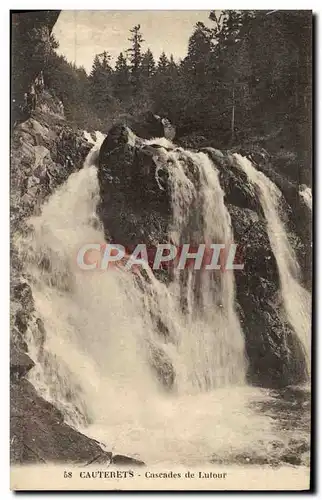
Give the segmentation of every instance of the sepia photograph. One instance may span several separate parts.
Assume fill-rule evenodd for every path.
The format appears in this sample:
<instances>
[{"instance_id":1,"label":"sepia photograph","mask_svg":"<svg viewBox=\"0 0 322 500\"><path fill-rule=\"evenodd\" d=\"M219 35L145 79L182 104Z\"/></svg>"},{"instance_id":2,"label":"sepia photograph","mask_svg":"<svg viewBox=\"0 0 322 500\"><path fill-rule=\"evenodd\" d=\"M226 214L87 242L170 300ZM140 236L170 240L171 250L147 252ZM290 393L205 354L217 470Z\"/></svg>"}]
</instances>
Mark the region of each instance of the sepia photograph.
<instances>
[{"instance_id":1,"label":"sepia photograph","mask_svg":"<svg viewBox=\"0 0 322 500\"><path fill-rule=\"evenodd\" d=\"M311 409L312 349L312 173L312 75L313 13L307 10L14 10L10 11L10 110L10 465L12 490L249 491L308 491L312 488Z\"/></svg>"}]
</instances>

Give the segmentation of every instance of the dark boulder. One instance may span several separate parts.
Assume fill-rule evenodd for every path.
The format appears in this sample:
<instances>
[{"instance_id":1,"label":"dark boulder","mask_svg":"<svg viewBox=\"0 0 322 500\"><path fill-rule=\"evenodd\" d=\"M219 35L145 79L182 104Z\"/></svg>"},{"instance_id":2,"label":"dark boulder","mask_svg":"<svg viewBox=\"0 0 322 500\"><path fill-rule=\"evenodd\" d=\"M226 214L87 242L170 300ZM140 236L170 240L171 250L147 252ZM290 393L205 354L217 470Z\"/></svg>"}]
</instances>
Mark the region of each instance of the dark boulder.
<instances>
[{"instance_id":1,"label":"dark boulder","mask_svg":"<svg viewBox=\"0 0 322 500\"><path fill-rule=\"evenodd\" d=\"M161 117L155 114L150 111L148 111L128 120L128 124L134 133L140 137L144 139L149 139L159 137L164 137L170 140L173 140L175 136L175 129L174 127L167 118Z\"/></svg>"},{"instance_id":2,"label":"dark boulder","mask_svg":"<svg viewBox=\"0 0 322 500\"><path fill-rule=\"evenodd\" d=\"M188 135L181 136L177 141L179 145L180 146L187 149L198 149L205 148L210 146L209 140L204 136L199 134L193 133L192 133Z\"/></svg>"},{"instance_id":3,"label":"dark boulder","mask_svg":"<svg viewBox=\"0 0 322 500\"><path fill-rule=\"evenodd\" d=\"M100 148L98 175L100 190L100 203L98 209L99 214L104 226L106 238L126 247L131 251L139 242L154 246L156 242L166 241L166 229L170 208L169 194L164 187L167 180L166 172L160 171L157 160L158 156L162 154L162 149L158 145L145 147L142 139L136 136L125 124L113 127Z\"/></svg>"},{"instance_id":4,"label":"dark boulder","mask_svg":"<svg viewBox=\"0 0 322 500\"><path fill-rule=\"evenodd\" d=\"M149 352L150 360L150 365L156 374L160 382L166 389L170 389L173 387L175 380L175 372L172 364L170 359L162 348L162 347L154 345L150 345Z\"/></svg>"},{"instance_id":5,"label":"dark boulder","mask_svg":"<svg viewBox=\"0 0 322 500\"><path fill-rule=\"evenodd\" d=\"M21 349L17 346L13 344L10 351L10 373L12 377L19 378L24 377L34 366L35 364L27 354Z\"/></svg>"},{"instance_id":6,"label":"dark boulder","mask_svg":"<svg viewBox=\"0 0 322 500\"><path fill-rule=\"evenodd\" d=\"M253 210L260 214L263 213L257 195L253 186L248 180L246 175L237 165L233 156L211 147L207 147L200 150L206 153L217 167L218 169L220 182L225 194L225 202L235 205L242 208Z\"/></svg>"},{"instance_id":7,"label":"dark boulder","mask_svg":"<svg viewBox=\"0 0 322 500\"><path fill-rule=\"evenodd\" d=\"M173 126L168 118L162 118L161 120L163 125L164 131L164 137L169 140L171 141L174 140L176 134L176 130L174 126Z\"/></svg>"},{"instance_id":8,"label":"dark boulder","mask_svg":"<svg viewBox=\"0 0 322 500\"><path fill-rule=\"evenodd\" d=\"M116 455L112 456L111 462L113 465L132 466L145 466L145 463L141 461L128 456L120 455Z\"/></svg>"},{"instance_id":9,"label":"dark boulder","mask_svg":"<svg viewBox=\"0 0 322 500\"><path fill-rule=\"evenodd\" d=\"M18 382L13 381L11 385L11 409L10 432L11 445L10 449L11 455L11 463L19 464L44 463L68 463L72 465L85 465L100 457L100 463L110 464L111 454L104 452L97 441L91 439L64 423L62 413L51 404L38 395L35 389L29 381L23 379Z\"/></svg>"}]
</instances>

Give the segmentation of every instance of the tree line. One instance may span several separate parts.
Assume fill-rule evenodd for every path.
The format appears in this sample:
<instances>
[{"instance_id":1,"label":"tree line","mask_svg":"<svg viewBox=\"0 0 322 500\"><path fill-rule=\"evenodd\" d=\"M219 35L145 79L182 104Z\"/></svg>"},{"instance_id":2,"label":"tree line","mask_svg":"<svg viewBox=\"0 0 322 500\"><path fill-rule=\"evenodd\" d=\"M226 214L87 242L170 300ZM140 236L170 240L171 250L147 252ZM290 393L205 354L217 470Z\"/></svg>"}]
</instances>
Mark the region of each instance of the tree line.
<instances>
[{"instance_id":1,"label":"tree line","mask_svg":"<svg viewBox=\"0 0 322 500\"><path fill-rule=\"evenodd\" d=\"M225 147L241 142L250 137L259 137L283 131L282 135L284 143L300 150L307 148L310 140L311 102L311 45L312 17L310 11L238 11L227 10L208 14L213 24L209 27L200 21L196 24L189 39L187 55L178 62L163 52L157 61L150 49L143 50L144 35L139 24L129 31L129 47L120 53L113 68L110 54L106 51L96 55L89 76L84 68L75 66L52 50L45 69L45 83L63 102L67 116L81 127L106 129L116 119L148 110L167 117L176 125L179 136L194 134L217 140L218 146Z\"/></svg>"}]
</instances>

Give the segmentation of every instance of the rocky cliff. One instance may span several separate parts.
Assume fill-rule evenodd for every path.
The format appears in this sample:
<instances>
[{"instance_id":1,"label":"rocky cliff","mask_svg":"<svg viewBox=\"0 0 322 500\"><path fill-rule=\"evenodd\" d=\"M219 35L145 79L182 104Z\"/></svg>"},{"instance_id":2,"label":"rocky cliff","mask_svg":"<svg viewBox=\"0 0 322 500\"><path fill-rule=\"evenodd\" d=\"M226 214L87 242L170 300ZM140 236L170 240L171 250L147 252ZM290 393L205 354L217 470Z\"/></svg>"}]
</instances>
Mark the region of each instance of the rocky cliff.
<instances>
[{"instance_id":1,"label":"rocky cliff","mask_svg":"<svg viewBox=\"0 0 322 500\"><path fill-rule=\"evenodd\" d=\"M28 91L31 84L35 79L43 68L50 50L50 38L51 32L57 20L60 11L56 10L28 11L13 11L11 18L12 42L11 58L12 70L12 87L11 91L12 99L12 115L11 119L13 124L17 121L25 119L23 110L24 94Z\"/></svg>"}]
</instances>

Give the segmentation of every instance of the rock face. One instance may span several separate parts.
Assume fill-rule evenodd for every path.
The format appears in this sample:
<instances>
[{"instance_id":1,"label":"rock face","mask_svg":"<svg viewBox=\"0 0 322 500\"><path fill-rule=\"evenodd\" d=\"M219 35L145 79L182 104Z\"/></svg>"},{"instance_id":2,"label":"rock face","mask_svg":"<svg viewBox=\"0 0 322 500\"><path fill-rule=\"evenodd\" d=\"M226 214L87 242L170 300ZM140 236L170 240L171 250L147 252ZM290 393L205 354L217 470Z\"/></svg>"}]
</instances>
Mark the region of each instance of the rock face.
<instances>
[{"instance_id":1,"label":"rock face","mask_svg":"<svg viewBox=\"0 0 322 500\"><path fill-rule=\"evenodd\" d=\"M111 454L103 451L99 443L88 438L65 423L61 412L52 405L39 396L30 382L24 378L11 381L11 463L49 463L62 462L72 464L85 465L94 460L107 464L111 462Z\"/></svg>"},{"instance_id":2,"label":"rock face","mask_svg":"<svg viewBox=\"0 0 322 500\"><path fill-rule=\"evenodd\" d=\"M144 139L150 139L156 137L165 137L166 139L173 140L175 136L175 129L174 127L167 118L163 118L150 112L145 112L137 117L130 119L128 124L131 129L135 134Z\"/></svg>"},{"instance_id":3,"label":"rock face","mask_svg":"<svg viewBox=\"0 0 322 500\"><path fill-rule=\"evenodd\" d=\"M232 155L209 147L204 147L200 150L207 154L218 167L220 182L225 194L225 202L231 217L235 240L243 250L245 271L235 273L237 306L245 335L247 356L249 360L248 378L251 383L269 387L277 387L301 382L305 374L304 356L296 337L290 326L283 320L281 299L278 292L279 282L277 264L268 239L265 219L255 189L248 181L245 174L238 168ZM107 239L131 248L140 242L149 245L167 242L167 232L171 214L170 196L166 169L160 169L163 147L157 144L147 145L126 124L113 127L102 145L99 157L99 179L101 198L99 214L103 222ZM287 215L292 211L289 206L291 199L286 197ZM292 217L285 221L292 227ZM172 279L168 274L163 280ZM160 325L160 334L164 334ZM261 165L266 163L262 158Z\"/></svg>"},{"instance_id":4,"label":"rock face","mask_svg":"<svg viewBox=\"0 0 322 500\"><path fill-rule=\"evenodd\" d=\"M124 244L129 250L140 242L152 246L159 242L166 241L167 225L170 212L169 194L162 187L162 182L166 184L166 172L156 174L158 168L155 158L160 152L160 146L144 146L142 139L138 137L126 125L118 125L112 129L103 143L100 150L98 175L100 187L101 202L98 209L100 216L104 223L106 240Z\"/></svg>"},{"instance_id":5,"label":"rock face","mask_svg":"<svg viewBox=\"0 0 322 500\"><path fill-rule=\"evenodd\" d=\"M11 23L12 29L12 72L14 83L12 87L12 123L22 119L22 109L24 93L28 91L30 85L44 67L44 62L50 49L50 35L59 15L60 10L38 10L34 11L25 11L12 13Z\"/></svg>"},{"instance_id":6,"label":"rock face","mask_svg":"<svg viewBox=\"0 0 322 500\"><path fill-rule=\"evenodd\" d=\"M83 162L92 146L83 138L81 131L71 129L66 123L62 116L58 114L53 101L48 99L48 106L53 114L46 113L36 110L28 120L20 124L13 130L12 137L11 170L11 222L14 228L27 216L38 212L46 197L58 186L67 179L71 173L82 167ZM46 102L46 92L39 101Z\"/></svg>"}]
</instances>

